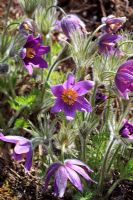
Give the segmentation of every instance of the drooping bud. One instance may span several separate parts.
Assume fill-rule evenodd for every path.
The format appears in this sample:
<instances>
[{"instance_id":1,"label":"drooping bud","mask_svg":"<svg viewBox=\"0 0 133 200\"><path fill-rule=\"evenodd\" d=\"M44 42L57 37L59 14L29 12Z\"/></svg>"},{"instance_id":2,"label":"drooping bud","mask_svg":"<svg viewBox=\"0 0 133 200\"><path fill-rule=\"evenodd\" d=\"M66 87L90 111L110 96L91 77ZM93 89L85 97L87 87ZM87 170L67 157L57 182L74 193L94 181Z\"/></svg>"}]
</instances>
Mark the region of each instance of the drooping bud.
<instances>
[{"instance_id":1,"label":"drooping bud","mask_svg":"<svg viewBox=\"0 0 133 200\"><path fill-rule=\"evenodd\" d=\"M20 24L19 28L19 32L26 35L32 34L35 35L36 31L36 27L34 21L30 19L26 18L28 19L26 19Z\"/></svg>"},{"instance_id":2,"label":"drooping bud","mask_svg":"<svg viewBox=\"0 0 133 200\"><path fill-rule=\"evenodd\" d=\"M87 33L84 22L80 20L80 18L78 16L74 15L70 14L72 15L68 15L64 17L63 18L61 21L61 27L65 35L69 38L70 38L71 33L75 31L75 30L79 30L78 31L82 33L80 34L85 34Z\"/></svg>"},{"instance_id":3,"label":"drooping bud","mask_svg":"<svg viewBox=\"0 0 133 200\"><path fill-rule=\"evenodd\" d=\"M129 99L128 92L133 92L133 60L129 60L127 61L120 66L116 74L115 79L115 84L118 91L121 96L126 99Z\"/></svg>"}]
</instances>

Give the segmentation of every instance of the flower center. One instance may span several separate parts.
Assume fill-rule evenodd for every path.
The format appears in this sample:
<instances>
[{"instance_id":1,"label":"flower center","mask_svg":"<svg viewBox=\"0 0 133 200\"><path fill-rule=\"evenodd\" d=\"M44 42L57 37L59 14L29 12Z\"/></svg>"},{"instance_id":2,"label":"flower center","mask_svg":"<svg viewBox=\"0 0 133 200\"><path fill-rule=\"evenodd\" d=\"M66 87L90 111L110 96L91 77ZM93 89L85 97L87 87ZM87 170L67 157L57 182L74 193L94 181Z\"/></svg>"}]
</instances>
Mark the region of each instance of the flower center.
<instances>
[{"instance_id":1,"label":"flower center","mask_svg":"<svg viewBox=\"0 0 133 200\"><path fill-rule=\"evenodd\" d=\"M29 58L34 58L36 54L33 48L26 48L26 57Z\"/></svg>"},{"instance_id":2,"label":"flower center","mask_svg":"<svg viewBox=\"0 0 133 200\"><path fill-rule=\"evenodd\" d=\"M116 24L111 24L110 26L112 30L114 30L120 26L121 26L121 23L114 23Z\"/></svg>"},{"instance_id":3,"label":"flower center","mask_svg":"<svg viewBox=\"0 0 133 200\"><path fill-rule=\"evenodd\" d=\"M26 23L24 23L23 26L25 30L30 30L30 26Z\"/></svg>"},{"instance_id":4,"label":"flower center","mask_svg":"<svg viewBox=\"0 0 133 200\"><path fill-rule=\"evenodd\" d=\"M68 89L64 89L64 90L61 97L64 102L69 105L73 105L75 101L76 101L78 96L76 91L70 88Z\"/></svg>"}]
</instances>

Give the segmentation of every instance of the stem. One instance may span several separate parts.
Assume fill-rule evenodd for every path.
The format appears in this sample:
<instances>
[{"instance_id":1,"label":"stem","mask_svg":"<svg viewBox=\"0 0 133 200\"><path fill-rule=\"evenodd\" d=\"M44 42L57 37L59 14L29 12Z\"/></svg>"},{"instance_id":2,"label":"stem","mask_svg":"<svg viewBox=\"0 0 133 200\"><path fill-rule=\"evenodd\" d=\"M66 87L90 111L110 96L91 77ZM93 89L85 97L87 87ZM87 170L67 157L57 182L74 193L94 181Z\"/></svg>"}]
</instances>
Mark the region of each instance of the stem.
<instances>
[{"instance_id":1,"label":"stem","mask_svg":"<svg viewBox=\"0 0 133 200\"><path fill-rule=\"evenodd\" d=\"M12 5L12 0L10 0L8 6L7 5L7 10L5 18L5 27L7 24L8 18L11 5Z\"/></svg>"},{"instance_id":2,"label":"stem","mask_svg":"<svg viewBox=\"0 0 133 200\"><path fill-rule=\"evenodd\" d=\"M113 191L121 181L123 179L119 179L115 182L113 182L115 183L111 186L106 195L104 198L104 200L108 200L108 198L111 194Z\"/></svg>"},{"instance_id":3,"label":"stem","mask_svg":"<svg viewBox=\"0 0 133 200\"><path fill-rule=\"evenodd\" d=\"M12 116L7 125L7 129L6 127L5 133L6 131L7 130L13 125L16 120L24 110L28 108L28 106L24 106L19 109L21 110L16 111L16 113Z\"/></svg>"},{"instance_id":4,"label":"stem","mask_svg":"<svg viewBox=\"0 0 133 200\"><path fill-rule=\"evenodd\" d=\"M98 84L98 82L96 80L94 87L93 94L91 98L91 104L93 108L95 105L95 97Z\"/></svg>"},{"instance_id":5,"label":"stem","mask_svg":"<svg viewBox=\"0 0 133 200\"><path fill-rule=\"evenodd\" d=\"M81 152L80 156L81 154L81 158L84 162L86 158L86 138L83 138L82 134L81 134L79 130L79 135L81 147Z\"/></svg>"},{"instance_id":6,"label":"stem","mask_svg":"<svg viewBox=\"0 0 133 200\"><path fill-rule=\"evenodd\" d=\"M7 55L4 59L3 57L3 60L0 61L0 63L4 63L7 59L8 60L9 57Z\"/></svg>"},{"instance_id":7,"label":"stem","mask_svg":"<svg viewBox=\"0 0 133 200\"><path fill-rule=\"evenodd\" d=\"M119 144L113 156L112 157L112 158L107 169L107 173L108 173L110 169L114 159L116 156L121 146L121 144Z\"/></svg>"},{"instance_id":8,"label":"stem","mask_svg":"<svg viewBox=\"0 0 133 200\"><path fill-rule=\"evenodd\" d=\"M49 144L48 152L51 158L52 162L56 162L55 161L53 154L51 141L50 139Z\"/></svg>"},{"instance_id":9,"label":"stem","mask_svg":"<svg viewBox=\"0 0 133 200\"><path fill-rule=\"evenodd\" d=\"M86 159L86 139L83 138L83 150L82 155L83 153L82 157L83 155L83 160L85 163Z\"/></svg>"},{"instance_id":10,"label":"stem","mask_svg":"<svg viewBox=\"0 0 133 200\"><path fill-rule=\"evenodd\" d=\"M59 9L66 17L66 14L64 10L60 7L58 6L53 6L55 5L51 6L47 9L46 14L47 16L48 11L52 8L56 8Z\"/></svg>"},{"instance_id":11,"label":"stem","mask_svg":"<svg viewBox=\"0 0 133 200\"><path fill-rule=\"evenodd\" d=\"M65 145L63 144L61 148L61 160L64 164L64 153Z\"/></svg>"},{"instance_id":12,"label":"stem","mask_svg":"<svg viewBox=\"0 0 133 200\"><path fill-rule=\"evenodd\" d=\"M46 81L47 83L53 70L55 66L58 62L57 58L50 68L48 74L46 78Z\"/></svg>"},{"instance_id":13,"label":"stem","mask_svg":"<svg viewBox=\"0 0 133 200\"><path fill-rule=\"evenodd\" d=\"M85 52L90 42L98 31L105 26L107 25L105 24L103 24L99 26L92 34L88 40L87 45L86 43Z\"/></svg>"},{"instance_id":14,"label":"stem","mask_svg":"<svg viewBox=\"0 0 133 200\"><path fill-rule=\"evenodd\" d=\"M132 101L132 97L131 99L129 99L125 108L123 108L123 112L120 117L118 125L118 127L120 127L124 118L125 118L128 113L128 112L130 109L130 105Z\"/></svg>"},{"instance_id":15,"label":"stem","mask_svg":"<svg viewBox=\"0 0 133 200\"><path fill-rule=\"evenodd\" d=\"M107 146L107 150L104 158L103 165L102 165L100 177L98 187L99 192L102 193L103 187L103 182L105 177L106 171L106 166L109 154L112 147L116 138L113 138L108 147Z\"/></svg>"},{"instance_id":16,"label":"stem","mask_svg":"<svg viewBox=\"0 0 133 200\"><path fill-rule=\"evenodd\" d=\"M48 74L46 78L46 82L44 83L48 82L48 81L53 70L55 66L58 62L61 62L61 58L65 51L66 51L67 45L66 45L59 54L54 62L50 68Z\"/></svg>"}]
</instances>

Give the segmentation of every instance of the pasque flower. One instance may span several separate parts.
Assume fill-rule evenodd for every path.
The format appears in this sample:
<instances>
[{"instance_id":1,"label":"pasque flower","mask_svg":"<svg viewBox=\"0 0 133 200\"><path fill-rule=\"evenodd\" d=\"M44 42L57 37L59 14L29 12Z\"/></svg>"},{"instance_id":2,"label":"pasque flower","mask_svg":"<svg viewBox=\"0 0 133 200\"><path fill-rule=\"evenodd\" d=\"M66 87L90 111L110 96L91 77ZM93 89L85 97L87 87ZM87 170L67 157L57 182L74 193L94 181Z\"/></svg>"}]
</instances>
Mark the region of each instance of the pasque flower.
<instances>
[{"instance_id":1,"label":"pasque flower","mask_svg":"<svg viewBox=\"0 0 133 200\"><path fill-rule=\"evenodd\" d=\"M114 15L110 15L107 17L103 17L102 19L102 23L104 23L107 25L105 26L104 26L102 30L106 32L107 33L116 33L123 25L126 21L126 17L115 17Z\"/></svg>"},{"instance_id":2,"label":"pasque flower","mask_svg":"<svg viewBox=\"0 0 133 200\"><path fill-rule=\"evenodd\" d=\"M30 140L27 139L23 137L19 136L12 136L8 135L10 136L4 136L1 132L0 134L0 140L7 142L16 144L14 148L14 150L12 156L14 159L18 161L19 160L23 160L21 159L25 158L25 170L28 171L30 170L32 164L32 160L33 154L32 145L30 141Z\"/></svg>"},{"instance_id":3,"label":"pasque flower","mask_svg":"<svg viewBox=\"0 0 133 200\"><path fill-rule=\"evenodd\" d=\"M61 23L61 27L65 35L69 38L70 38L71 33L75 31L76 30L80 31L81 34L83 34L87 33L85 26L85 25L80 19L78 16L70 14L71 15L67 15L62 18Z\"/></svg>"},{"instance_id":4,"label":"pasque flower","mask_svg":"<svg viewBox=\"0 0 133 200\"><path fill-rule=\"evenodd\" d=\"M104 34L103 35L99 37L98 48L99 46L99 52L104 54L107 55L117 55L115 56L123 55L123 54L118 47L118 46L117 42L121 40L122 38L122 36L114 34L114 35L106 33Z\"/></svg>"},{"instance_id":5,"label":"pasque flower","mask_svg":"<svg viewBox=\"0 0 133 200\"><path fill-rule=\"evenodd\" d=\"M50 51L50 47L48 46L44 46L41 44L42 42L41 36L39 35L36 37L32 36L34 35L29 35L27 38L26 44L23 47L20 52L20 56L22 59L25 67L28 71L31 76L33 72L33 67L40 68L46 68L48 67L47 62L42 58L42 54L43 55L49 52Z\"/></svg>"},{"instance_id":6,"label":"pasque flower","mask_svg":"<svg viewBox=\"0 0 133 200\"><path fill-rule=\"evenodd\" d=\"M30 34L35 33L35 26L33 20L29 19L25 19L20 25L19 28L19 32L26 35Z\"/></svg>"},{"instance_id":7,"label":"pasque flower","mask_svg":"<svg viewBox=\"0 0 133 200\"><path fill-rule=\"evenodd\" d=\"M116 74L115 79L115 84L118 91L121 96L126 99L129 99L128 92L133 92L133 60L129 60L125 62L119 67L119 68Z\"/></svg>"},{"instance_id":8,"label":"pasque flower","mask_svg":"<svg viewBox=\"0 0 133 200\"><path fill-rule=\"evenodd\" d=\"M133 124L129 123L128 120L124 120L124 122L123 127L120 129L119 133L121 136L122 137L127 139L131 141L133 141Z\"/></svg>"},{"instance_id":9,"label":"pasque flower","mask_svg":"<svg viewBox=\"0 0 133 200\"><path fill-rule=\"evenodd\" d=\"M55 104L54 105L51 110L51 112L59 112L63 110L67 119L71 121L74 117L76 112L76 110L82 111L91 112L92 110L91 106L88 100L82 96L89 92L87 91L89 90L93 87L94 83L93 81L86 80L75 83L75 79L73 75L71 74L69 74L66 81L62 84L56 85L51 87L52 92L56 98Z\"/></svg>"},{"instance_id":10,"label":"pasque flower","mask_svg":"<svg viewBox=\"0 0 133 200\"><path fill-rule=\"evenodd\" d=\"M79 190L81 193L83 190L83 189L79 175L80 175L88 181L88 183L93 182L94 182L89 176L88 174L92 172L93 172L88 166L79 160L73 159L69 159L64 161L64 164L57 162L53 163L48 169L45 176L45 187L44 185L45 191L48 187L48 185L51 178L52 176L56 177L54 179L54 192L56 196L63 197L67 185L67 181L69 180L73 186Z\"/></svg>"}]
</instances>

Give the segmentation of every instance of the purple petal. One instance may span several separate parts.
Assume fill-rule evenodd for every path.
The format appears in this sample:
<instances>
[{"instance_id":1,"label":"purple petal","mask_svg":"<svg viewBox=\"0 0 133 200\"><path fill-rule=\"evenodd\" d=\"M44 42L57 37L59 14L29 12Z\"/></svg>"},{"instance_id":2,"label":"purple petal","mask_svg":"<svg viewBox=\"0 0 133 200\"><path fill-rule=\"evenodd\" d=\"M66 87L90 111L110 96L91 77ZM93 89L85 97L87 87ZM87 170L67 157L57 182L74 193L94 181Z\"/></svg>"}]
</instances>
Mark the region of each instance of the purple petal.
<instances>
[{"instance_id":1,"label":"purple petal","mask_svg":"<svg viewBox=\"0 0 133 200\"><path fill-rule=\"evenodd\" d=\"M42 42L41 36L40 35L35 38L33 35L29 35L27 39L27 41L25 45L23 46L26 48L34 48L35 47Z\"/></svg>"},{"instance_id":2,"label":"purple petal","mask_svg":"<svg viewBox=\"0 0 133 200\"><path fill-rule=\"evenodd\" d=\"M133 141L133 134L131 135L129 135L129 141Z\"/></svg>"},{"instance_id":3,"label":"purple petal","mask_svg":"<svg viewBox=\"0 0 133 200\"><path fill-rule=\"evenodd\" d=\"M59 195L58 189L55 178L54 181L54 195L57 196Z\"/></svg>"},{"instance_id":4,"label":"purple petal","mask_svg":"<svg viewBox=\"0 0 133 200\"><path fill-rule=\"evenodd\" d=\"M58 189L58 193L60 198L62 198L65 192L65 191L67 184L67 174L66 170L64 166L60 166L56 173L55 177L56 185Z\"/></svg>"},{"instance_id":5,"label":"purple petal","mask_svg":"<svg viewBox=\"0 0 133 200\"><path fill-rule=\"evenodd\" d=\"M76 165L69 165L66 167L68 167L72 169L78 173L82 176L90 183L90 181L94 182L88 175L84 169ZM66 165L67 165L67 164L66 163Z\"/></svg>"},{"instance_id":6,"label":"purple petal","mask_svg":"<svg viewBox=\"0 0 133 200\"><path fill-rule=\"evenodd\" d=\"M56 171L62 164L58 162L55 163L52 164L52 166L51 164L47 171L45 176L44 189L45 191L47 189L49 182L52 176L54 176L54 175Z\"/></svg>"},{"instance_id":7,"label":"purple petal","mask_svg":"<svg viewBox=\"0 0 133 200\"><path fill-rule=\"evenodd\" d=\"M77 91L78 95L81 96L89 92L87 91L89 90L94 86L94 82L93 81L89 81L85 80L87 81L82 81L78 82L74 85L73 89Z\"/></svg>"},{"instance_id":8,"label":"purple petal","mask_svg":"<svg viewBox=\"0 0 133 200\"><path fill-rule=\"evenodd\" d=\"M80 111L92 112L92 107L89 101L83 97L78 97L76 104L76 108Z\"/></svg>"},{"instance_id":9,"label":"purple petal","mask_svg":"<svg viewBox=\"0 0 133 200\"><path fill-rule=\"evenodd\" d=\"M30 148L28 153L26 155L25 166L25 170L28 171L29 171L32 165L32 163L33 153L32 148Z\"/></svg>"},{"instance_id":10,"label":"purple petal","mask_svg":"<svg viewBox=\"0 0 133 200\"><path fill-rule=\"evenodd\" d=\"M0 140L7 142L13 143L17 143L18 141L23 140L27 142L27 139L23 137L19 136L6 136L2 135L4 136L0 135Z\"/></svg>"},{"instance_id":11,"label":"purple petal","mask_svg":"<svg viewBox=\"0 0 133 200\"><path fill-rule=\"evenodd\" d=\"M120 66L115 77L115 84L118 90L118 91L122 97L123 96L126 99L130 98L128 97L128 93L129 91L133 92L133 60L129 60L127 61Z\"/></svg>"},{"instance_id":12,"label":"purple petal","mask_svg":"<svg viewBox=\"0 0 133 200\"><path fill-rule=\"evenodd\" d=\"M37 56L41 56L48 53L50 51L50 47L48 46L41 46L43 45L39 46L39 48L37 48Z\"/></svg>"},{"instance_id":13,"label":"purple petal","mask_svg":"<svg viewBox=\"0 0 133 200\"><path fill-rule=\"evenodd\" d=\"M23 159L23 158L22 154L16 154L14 151L12 154L12 158L17 161L19 161Z\"/></svg>"},{"instance_id":14,"label":"purple petal","mask_svg":"<svg viewBox=\"0 0 133 200\"><path fill-rule=\"evenodd\" d=\"M83 190L82 185L80 179L78 175L75 171L70 168L66 166L65 167L67 172L67 176L70 181L72 184L74 186L80 191L82 192Z\"/></svg>"},{"instance_id":15,"label":"purple petal","mask_svg":"<svg viewBox=\"0 0 133 200\"><path fill-rule=\"evenodd\" d=\"M122 70L129 70L132 74L133 72L133 59L129 60L125 62L119 67L118 72Z\"/></svg>"},{"instance_id":16,"label":"purple petal","mask_svg":"<svg viewBox=\"0 0 133 200\"><path fill-rule=\"evenodd\" d=\"M33 65L33 66L39 68L37 67L42 68L47 68L48 66L47 62L42 58L38 56L33 57L35 58L30 59L30 62L29 63Z\"/></svg>"},{"instance_id":17,"label":"purple petal","mask_svg":"<svg viewBox=\"0 0 133 200\"><path fill-rule=\"evenodd\" d=\"M79 160L75 159L67 159L67 161L66 159L64 163L70 165L68 164L72 165L76 165L83 166L86 170L88 173L92 172L94 171L90 169L86 164Z\"/></svg>"},{"instance_id":18,"label":"purple petal","mask_svg":"<svg viewBox=\"0 0 133 200\"><path fill-rule=\"evenodd\" d=\"M31 63L28 63L24 62L24 66L27 70L30 76L31 75L33 74L33 68Z\"/></svg>"},{"instance_id":19,"label":"purple petal","mask_svg":"<svg viewBox=\"0 0 133 200\"><path fill-rule=\"evenodd\" d=\"M53 107L51 108L51 112L54 113L59 112L64 108L64 104L62 100L59 98L58 97L55 101L55 103Z\"/></svg>"},{"instance_id":20,"label":"purple petal","mask_svg":"<svg viewBox=\"0 0 133 200\"><path fill-rule=\"evenodd\" d=\"M62 85L60 83L59 85L51 86L51 90L54 95L54 96L59 97L61 96L64 89Z\"/></svg>"},{"instance_id":21,"label":"purple petal","mask_svg":"<svg viewBox=\"0 0 133 200\"><path fill-rule=\"evenodd\" d=\"M123 37L120 35L113 34L115 35L111 34L107 34L109 33L102 35L100 38L100 42L103 43L111 43L121 40Z\"/></svg>"},{"instance_id":22,"label":"purple petal","mask_svg":"<svg viewBox=\"0 0 133 200\"><path fill-rule=\"evenodd\" d=\"M65 89L72 88L73 87L75 83L75 79L73 75L71 73L69 74L68 75L67 79L64 83L63 86Z\"/></svg>"},{"instance_id":23,"label":"purple petal","mask_svg":"<svg viewBox=\"0 0 133 200\"><path fill-rule=\"evenodd\" d=\"M26 48L22 48L20 51L20 54L19 54L22 59L24 59L26 56Z\"/></svg>"},{"instance_id":24,"label":"purple petal","mask_svg":"<svg viewBox=\"0 0 133 200\"><path fill-rule=\"evenodd\" d=\"M30 148L29 144L25 145L23 145L23 146L18 143L18 145L17 143L14 149L14 152L17 154L23 154L29 152L29 148Z\"/></svg>"},{"instance_id":25,"label":"purple petal","mask_svg":"<svg viewBox=\"0 0 133 200\"><path fill-rule=\"evenodd\" d=\"M67 120L71 120L70 121L74 119L76 112L76 107L73 105L70 106L66 104L64 104L64 112Z\"/></svg>"}]
</instances>

